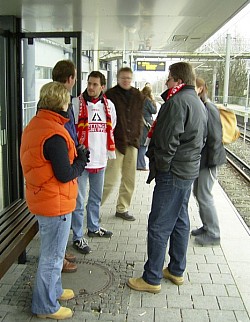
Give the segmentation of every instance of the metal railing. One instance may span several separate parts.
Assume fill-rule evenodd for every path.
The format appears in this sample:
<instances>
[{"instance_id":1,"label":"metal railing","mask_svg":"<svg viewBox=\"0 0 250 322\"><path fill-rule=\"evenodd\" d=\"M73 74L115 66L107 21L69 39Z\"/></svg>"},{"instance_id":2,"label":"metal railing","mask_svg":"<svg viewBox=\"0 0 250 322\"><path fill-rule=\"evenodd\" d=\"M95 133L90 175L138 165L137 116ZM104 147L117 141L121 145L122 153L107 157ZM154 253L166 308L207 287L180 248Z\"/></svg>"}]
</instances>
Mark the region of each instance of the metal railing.
<instances>
[{"instance_id":1,"label":"metal railing","mask_svg":"<svg viewBox=\"0 0 250 322\"><path fill-rule=\"evenodd\" d=\"M247 103L247 97L242 97L228 96L228 104L241 105L239 106L249 107L250 102L250 98L249 98ZM214 98L214 102L216 103L223 104L223 96L217 96Z\"/></svg>"},{"instance_id":2,"label":"metal railing","mask_svg":"<svg viewBox=\"0 0 250 322\"><path fill-rule=\"evenodd\" d=\"M37 102L35 101L29 101L27 102L23 102L22 110L23 124L23 128L28 124L32 117L36 114L37 106Z\"/></svg>"}]
</instances>

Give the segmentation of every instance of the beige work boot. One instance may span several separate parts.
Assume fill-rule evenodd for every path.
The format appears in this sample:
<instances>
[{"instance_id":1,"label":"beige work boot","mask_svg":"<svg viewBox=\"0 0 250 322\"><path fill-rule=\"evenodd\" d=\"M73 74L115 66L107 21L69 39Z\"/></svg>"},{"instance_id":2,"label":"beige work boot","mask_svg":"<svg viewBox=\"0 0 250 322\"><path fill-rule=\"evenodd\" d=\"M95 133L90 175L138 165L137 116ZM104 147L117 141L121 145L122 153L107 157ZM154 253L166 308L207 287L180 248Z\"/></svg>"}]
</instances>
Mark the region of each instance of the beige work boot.
<instances>
[{"instance_id":1,"label":"beige work boot","mask_svg":"<svg viewBox=\"0 0 250 322\"><path fill-rule=\"evenodd\" d=\"M60 307L60 308L57 312L50 314L37 314L37 317L42 319L51 318L49 319L62 320L67 319L72 317L73 315L73 313L71 309L64 307Z\"/></svg>"},{"instance_id":2,"label":"beige work boot","mask_svg":"<svg viewBox=\"0 0 250 322\"><path fill-rule=\"evenodd\" d=\"M153 285L149 284L146 282L141 278L129 278L127 285L131 288L138 291L143 291L153 293L159 293L161 290L161 285Z\"/></svg>"},{"instance_id":3,"label":"beige work boot","mask_svg":"<svg viewBox=\"0 0 250 322\"><path fill-rule=\"evenodd\" d=\"M61 300L69 300L74 298L75 296L74 292L72 291L74 290L68 289L64 289L62 294L60 298L58 299Z\"/></svg>"},{"instance_id":4,"label":"beige work boot","mask_svg":"<svg viewBox=\"0 0 250 322\"><path fill-rule=\"evenodd\" d=\"M169 268L164 268L162 272L163 272L163 277L170 280L173 283L177 285L182 285L184 282L184 277L182 276L176 276L170 273L168 269Z\"/></svg>"}]
</instances>

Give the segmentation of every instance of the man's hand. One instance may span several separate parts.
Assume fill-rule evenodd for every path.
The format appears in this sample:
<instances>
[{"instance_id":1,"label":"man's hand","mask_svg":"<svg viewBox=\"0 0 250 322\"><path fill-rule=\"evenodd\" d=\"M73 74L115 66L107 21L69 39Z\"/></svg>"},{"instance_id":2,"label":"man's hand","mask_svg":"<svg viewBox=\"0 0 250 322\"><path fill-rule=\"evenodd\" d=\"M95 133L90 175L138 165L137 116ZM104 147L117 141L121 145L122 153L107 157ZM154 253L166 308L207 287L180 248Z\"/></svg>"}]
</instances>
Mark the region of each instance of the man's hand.
<instances>
[{"instance_id":1,"label":"man's hand","mask_svg":"<svg viewBox=\"0 0 250 322\"><path fill-rule=\"evenodd\" d=\"M86 164L85 165L89 162L90 162L90 151L82 145L78 145L77 148L77 155L78 153L77 159L82 161Z\"/></svg>"}]
</instances>

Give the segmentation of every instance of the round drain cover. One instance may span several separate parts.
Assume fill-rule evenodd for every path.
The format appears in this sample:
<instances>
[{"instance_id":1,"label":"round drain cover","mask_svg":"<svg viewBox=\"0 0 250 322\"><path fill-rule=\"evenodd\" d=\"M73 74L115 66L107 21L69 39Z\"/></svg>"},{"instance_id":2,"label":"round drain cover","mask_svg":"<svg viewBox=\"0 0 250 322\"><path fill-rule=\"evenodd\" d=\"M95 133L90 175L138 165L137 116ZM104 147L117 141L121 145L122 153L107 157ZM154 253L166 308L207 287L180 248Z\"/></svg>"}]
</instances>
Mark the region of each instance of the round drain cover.
<instances>
[{"instance_id":1,"label":"round drain cover","mask_svg":"<svg viewBox=\"0 0 250 322\"><path fill-rule=\"evenodd\" d=\"M73 273L62 273L62 282L63 288L68 288L73 289L76 295L93 295L104 291L109 288L113 281L113 274L109 270L109 269L99 264L95 263L81 263L77 262L77 271Z\"/></svg>"}]
</instances>

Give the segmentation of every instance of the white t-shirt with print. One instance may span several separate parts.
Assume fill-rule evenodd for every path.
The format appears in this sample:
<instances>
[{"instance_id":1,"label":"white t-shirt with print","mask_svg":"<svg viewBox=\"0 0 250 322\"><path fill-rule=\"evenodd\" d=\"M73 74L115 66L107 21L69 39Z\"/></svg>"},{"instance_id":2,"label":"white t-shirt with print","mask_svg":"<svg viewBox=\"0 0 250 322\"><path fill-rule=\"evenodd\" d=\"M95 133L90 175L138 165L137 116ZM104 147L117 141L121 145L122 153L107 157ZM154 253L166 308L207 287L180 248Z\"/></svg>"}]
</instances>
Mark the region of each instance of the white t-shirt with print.
<instances>
[{"instance_id":1,"label":"white t-shirt with print","mask_svg":"<svg viewBox=\"0 0 250 322\"><path fill-rule=\"evenodd\" d=\"M106 119L106 114L104 105L100 99L97 103L87 102L88 118L89 129L88 134L88 139L90 155L90 162L87 164L86 169L96 169L106 167L108 157L107 144ZM111 118L113 130L115 127L117 118L114 104L108 99L108 105L110 109ZM73 98L72 102L75 119L76 124L78 124L79 110L79 97L75 97L77 98Z\"/></svg>"}]
</instances>

